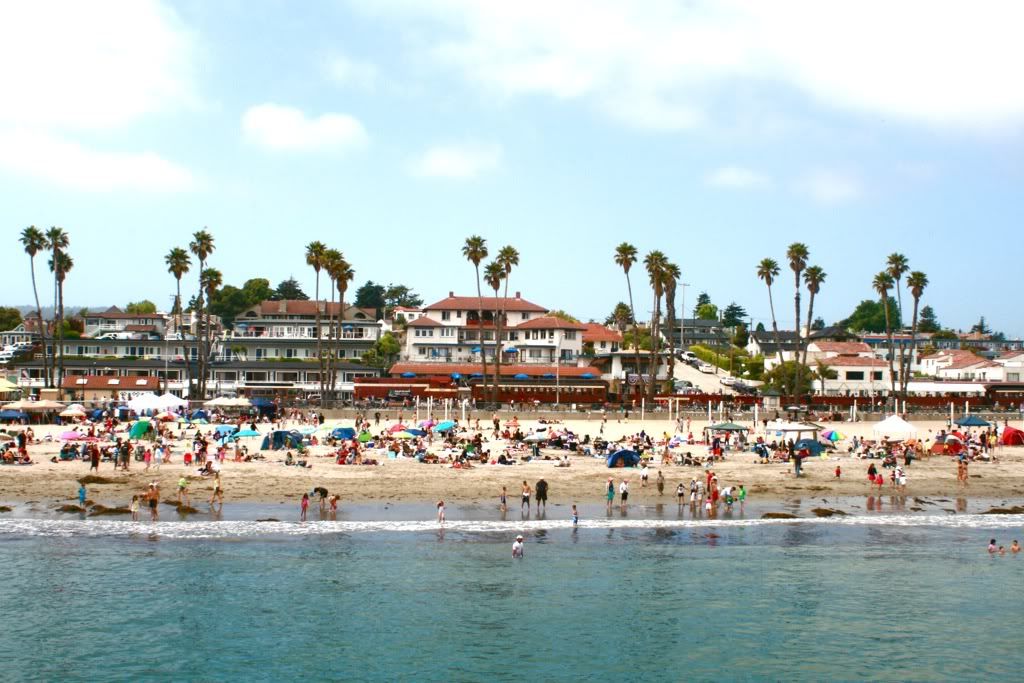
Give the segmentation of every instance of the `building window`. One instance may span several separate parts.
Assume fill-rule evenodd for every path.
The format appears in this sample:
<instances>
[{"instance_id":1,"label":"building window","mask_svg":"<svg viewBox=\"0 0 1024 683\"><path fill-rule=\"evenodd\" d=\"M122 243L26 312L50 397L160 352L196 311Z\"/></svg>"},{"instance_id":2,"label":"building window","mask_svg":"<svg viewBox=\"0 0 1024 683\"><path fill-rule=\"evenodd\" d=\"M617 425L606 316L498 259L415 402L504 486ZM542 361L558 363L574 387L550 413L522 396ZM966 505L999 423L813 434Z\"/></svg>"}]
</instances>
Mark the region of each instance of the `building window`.
<instances>
[{"instance_id":1,"label":"building window","mask_svg":"<svg viewBox=\"0 0 1024 683\"><path fill-rule=\"evenodd\" d=\"M872 371L871 376L873 381L881 381L882 379L882 372L880 371Z\"/></svg>"},{"instance_id":2,"label":"building window","mask_svg":"<svg viewBox=\"0 0 1024 683\"><path fill-rule=\"evenodd\" d=\"M528 320L530 314L527 312L522 312L521 315L521 320Z\"/></svg>"},{"instance_id":3,"label":"building window","mask_svg":"<svg viewBox=\"0 0 1024 683\"><path fill-rule=\"evenodd\" d=\"M564 332L564 338L567 340L575 340L577 337L577 332L574 330L568 330Z\"/></svg>"},{"instance_id":4,"label":"building window","mask_svg":"<svg viewBox=\"0 0 1024 683\"><path fill-rule=\"evenodd\" d=\"M440 337L451 337L455 336L456 328L452 327L445 327L440 329Z\"/></svg>"},{"instance_id":5,"label":"building window","mask_svg":"<svg viewBox=\"0 0 1024 683\"><path fill-rule=\"evenodd\" d=\"M865 376L863 371L846 371L845 376L846 380L863 381Z\"/></svg>"},{"instance_id":6,"label":"building window","mask_svg":"<svg viewBox=\"0 0 1024 683\"><path fill-rule=\"evenodd\" d=\"M538 359L542 357L542 349L529 349L529 357L532 359Z\"/></svg>"},{"instance_id":7,"label":"building window","mask_svg":"<svg viewBox=\"0 0 1024 683\"><path fill-rule=\"evenodd\" d=\"M441 313L441 317L442 321L446 321L450 320L450 311L442 311Z\"/></svg>"}]
</instances>

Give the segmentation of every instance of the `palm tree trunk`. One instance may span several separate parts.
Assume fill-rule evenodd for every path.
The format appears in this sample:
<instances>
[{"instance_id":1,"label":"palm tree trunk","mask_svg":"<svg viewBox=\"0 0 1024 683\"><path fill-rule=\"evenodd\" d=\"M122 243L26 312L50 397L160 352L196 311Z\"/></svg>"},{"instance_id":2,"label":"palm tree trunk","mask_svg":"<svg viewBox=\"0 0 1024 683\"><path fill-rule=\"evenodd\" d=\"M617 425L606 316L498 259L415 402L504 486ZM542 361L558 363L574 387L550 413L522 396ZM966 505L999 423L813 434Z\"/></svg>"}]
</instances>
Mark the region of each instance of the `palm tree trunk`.
<instances>
[{"instance_id":1,"label":"palm tree trunk","mask_svg":"<svg viewBox=\"0 0 1024 683\"><path fill-rule=\"evenodd\" d=\"M498 350L498 355L496 361L495 379L494 400L497 402L500 383L500 369L503 359L502 342L504 334L508 287L509 273L506 273L504 284L504 290L500 317L497 322Z\"/></svg>"},{"instance_id":2,"label":"palm tree trunk","mask_svg":"<svg viewBox=\"0 0 1024 683\"><path fill-rule=\"evenodd\" d=\"M635 312L631 288L631 282L627 271L626 276L628 293L633 324L634 335L635 369L638 379L634 393L635 394L642 390L641 375L641 353L639 341L639 328ZM628 375L627 377L627 386L628 384Z\"/></svg>"},{"instance_id":3,"label":"palm tree trunk","mask_svg":"<svg viewBox=\"0 0 1024 683\"><path fill-rule=\"evenodd\" d=\"M774 307L772 294L770 285L768 288L769 298L773 332L777 350L776 354L778 358L780 369L784 364L784 359L779 332ZM783 393L788 395L789 389L785 380L785 374L782 372L783 382Z\"/></svg>"},{"instance_id":4,"label":"palm tree trunk","mask_svg":"<svg viewBox=\"0 0 1024 683\"><path fill-rule=\"evenodd\" d=\"M202 289L203 285L202 280L202 274L205 267L205 262L200 259L199 266L199 288L197 302L197 310L199 329L196 338L198 349L198 364L197 391L199 395L199 400L202 401L206 398L205 394L206 382L206 340L205 333L208 325L204 325L204 295Z\"/></svg>"},{"instance_id":5,"label":"palm tree trunk","mask_svg":"<svg viewBox=\"0 0 1024 683\"><path fill-rule=\"evenodd\" d=\"M669 375L669 392L674 393L674 376L675 354L674 329L675 325L675 296L674 285L671 294L667 290L665 294L666 312L666 326L669 331L668 337L670 354L668 359Z\"/></svg>"},{"instance_id":6,"label":"palm tree trunk","mask_svg":"<svg viewBox=\"0 0 1024 683\"><path fill-rule=\"evenodd\" d=\"M907 388L909 381L909 368L913 363L917 348L917 338L918 314L919 298L915 297L913 306L912 319L911 349L909 359L906 366L901 374L901 378L902 392L905 400L907 393Z\"/></svg>"},{"instance_id":7,"label":"palm tree trunk","mask_svg":"<svg viewBox=\"0 0 1024 683\"><path fill-rule=\"evenodd\" d=\"M901 342L899 351L900 383L901 393L905 393L905 387L904 376L906 373L905 345ZM895 281L896 288L901 328L903 323L902 298L900 284L900 280Z\"/></svg>"},{"instance_id":8,"label":"palm tree trunk","mask_svg":"<svg viewBox=\"0 0 1024 683\"><path fill-rule=\"evenodd\" d=\"M58 332L59 341L58 354L59 361L56 382L55 382L59 389L62 382L64 370L64 351L63 344L64 336L63 332L64 312L63 285L65 279L61 276L58 280L59 321Z\"/></svg>"},{"instance_id":9,"label":"palm tree trunk","mask_svg":"<svg viewBox=\"0 0 1024 683\"><path fill-rule=\"evenodd\" d=\"M478 291L478 340L481 356L482 375L481 384L481 395L486 401L487 393L487 374L486 351L484 340L483 323L483 312L482 291L479 273L479 264L474 264L476 271L476 287Z\"/></svg>"},{"instance_id":10,"label":"palm tree trunk","mask_svg":"<svg viewBox=\"0 0 1024 683\"><path fill-rule=\"evenodd\" d=\"M34 267L34 256L30 256L30 265L33 291L37 312L37 319L43 354L44 375L47 375L44 382L47 387L49 386L49 378L46 372L47 364L46 337L46 332L43 320L39 298Z\"/></svg>"},{"instance_id":11,"label":"palm tree trunk","mask_svg":"<svg viewBox=\"0 0 1024 683\"><path fill-rule=\"evenodd\" d=\"M319 291L319 282L320 272L318 268L315 272L315 306L316 310L315 321L315 331L317 354L321 392L321 400L324 395L323 375L324 377L324 363L322 351L321 317Z\"/></svg>"},{"instance_id":12,"label":"palm tree trunk","mask_svg":"<svg viewBox=\"0 0 1024 683\"><path fill-rule=\"evenodd\" d=\"M650 381L645 388L648 400L652 402L656 391L656 380L658 361L657 355L658 349L658 328L660 308L660 298L659 293L655 292L654 304L652 313L651 328L651 347L649 355L649 367Z\"/></svg>"},{"instance_id":13,"label":"palm tree trunk","mask_svg":"<svg viewBox=\"0 0 1024 683\"><path fill-rule=\"evenodd\" d=\"M894 355L895 357L893 342L890 316L888 304L889 299L888 296L882 296L882 302L884 307L885 315L886 334L888 343L888 357L890 373L890 378L891 392L894 397L896 396L894 365Z\"/></svg>"},{"instance_id":14,"label":"palm tree trunk","mask_svg":"<svg viewBox=\"0 0 1024 683\"><path fill-rule=\"evenodd\" d=\"M796 337L796 347L794 351L794 360L796 364L794 378L794 394L799 396L801 385L802 365L800 361L803 338L800 331L800 302L801 298L800 291L800 275L799 271L794 271L795 281L795 294L794 298L795 316L795 321L794 330Z\"/></svg>"},{"instance_id":15,"label":"palm tree trunk","mask_svg":"<svg viewBox=\"0 0 1024 683\"><path fill-rule=\"evenodd\" d=\"M808 345L806 342L809 338L811 323L813 319L813 310L815 295L812 290L809 294L808 313L806 325L806 332L805 343L803 344L801 366L806 367L808 351ZM824 394L824 377L821 378L821 393Z\"/></svg>"},{"instance_id":16,"label":"palm tree trunk","mask_svg":"<svg viewBox=\"0 0 1024 683\"><path fill-rule=\"evenodd\" d=\"M339 289L338 331L338 339L337 341L338 351L335 355L334 369L331 375L332 381L332 397L335 402L337 401L338 387L337 369L340 365L340 350L344 333L343 329L344 323L344 293Z\"/></svg>"}]
</instances>

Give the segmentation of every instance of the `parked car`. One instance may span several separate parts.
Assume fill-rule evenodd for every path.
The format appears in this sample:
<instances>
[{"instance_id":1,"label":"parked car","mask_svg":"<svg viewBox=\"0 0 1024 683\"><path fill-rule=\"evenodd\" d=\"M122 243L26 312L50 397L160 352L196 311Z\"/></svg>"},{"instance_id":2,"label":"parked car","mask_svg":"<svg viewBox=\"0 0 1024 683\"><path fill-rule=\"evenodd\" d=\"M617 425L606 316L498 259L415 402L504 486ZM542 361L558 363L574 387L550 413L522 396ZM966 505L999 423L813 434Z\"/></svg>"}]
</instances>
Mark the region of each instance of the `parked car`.
<instances>
[{"instance_id":1,"label":"parked car","mask_svg":"<svg viewBox=\"0 0 1024 683\"><path fill-rule=\"evenodd\" d=\"M729 376L725 376L720 379L720 383L724 386L731 387L738 383L738 381L736 378Z\"/></svg>"},{"instance_id":2,"label":"parked car","mask_svg":"<svg viewBox=\"0 0 1024 683\"><path fill-rule=\"evenodd\" d=\"M698 360L696 355L691 351L681 351L679 354L679 359L687 363L692 363Z\"/></svg>"},{"instance_id":3,"label":"parked car","mask_svg":"<svg viewBox=\"0 0 1024 683\"><path fill-rule=\"evenodd\" d=\"M713 374L715 371L715 366L709 363L702 361L700 361L696 366L699 371L703 373Z\"/></svg>"}]
</instances>

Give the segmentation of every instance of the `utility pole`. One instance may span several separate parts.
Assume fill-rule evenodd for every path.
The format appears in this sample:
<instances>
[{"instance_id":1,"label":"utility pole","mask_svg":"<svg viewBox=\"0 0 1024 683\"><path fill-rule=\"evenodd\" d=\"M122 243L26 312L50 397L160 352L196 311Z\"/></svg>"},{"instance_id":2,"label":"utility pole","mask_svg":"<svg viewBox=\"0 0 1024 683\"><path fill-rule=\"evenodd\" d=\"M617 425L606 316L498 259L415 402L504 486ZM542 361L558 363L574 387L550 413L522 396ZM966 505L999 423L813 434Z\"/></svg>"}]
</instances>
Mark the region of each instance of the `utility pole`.
<instances>
[{"instance_id":1,"label":"utility pole","mask_svg":"<svg viewBox=\"0 0 1024 683\"><path fill-rule=\"evenodd\" d=\"M680 351L686 351L687 349L685 342L685 330L686 308L685 304L686 298L686 288L691 285L688 283L678 283L682 290L681 318L680 341Z\"/></svg>"}]
</instances>

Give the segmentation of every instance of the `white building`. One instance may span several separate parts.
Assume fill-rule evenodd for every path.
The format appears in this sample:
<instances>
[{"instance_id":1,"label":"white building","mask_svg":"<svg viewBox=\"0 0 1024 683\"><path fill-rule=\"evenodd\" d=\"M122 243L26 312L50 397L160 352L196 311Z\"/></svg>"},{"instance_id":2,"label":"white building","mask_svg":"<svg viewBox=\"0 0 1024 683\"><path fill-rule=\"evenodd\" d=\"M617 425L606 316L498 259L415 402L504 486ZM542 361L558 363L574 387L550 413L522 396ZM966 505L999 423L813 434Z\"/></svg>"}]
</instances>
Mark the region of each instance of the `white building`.
<instances>
[{"instance_id":1,"label":"white building","mask_svg":"<svg viewBox=\"0 0 1024 683\"><path fill-rule=\"evenodd\" d=\"M869 345L859 342L813 341L807 345L808 365L816 371L819 366L825 366L835 374L835 378L817 379L813 383L816 390L827 395L850 395L871 396L891 390L891 376L888 363L876 357Z\"/></svg>"},{"instance_id":2,"label":"white building","mask_svg":"<svg viewBox=\"0 0 1024 683\"><path fill-rule=\"evenodd\" d=\"M84 335L88 337L97 337L110 333L131 334L139 338L150 337L161 338L165 335L167 315L159 313L148 314L134 313L126 313L114 305L105 311L99 312L88 312L83 316L84 330Z\"/></svg>"}]
</instances>

